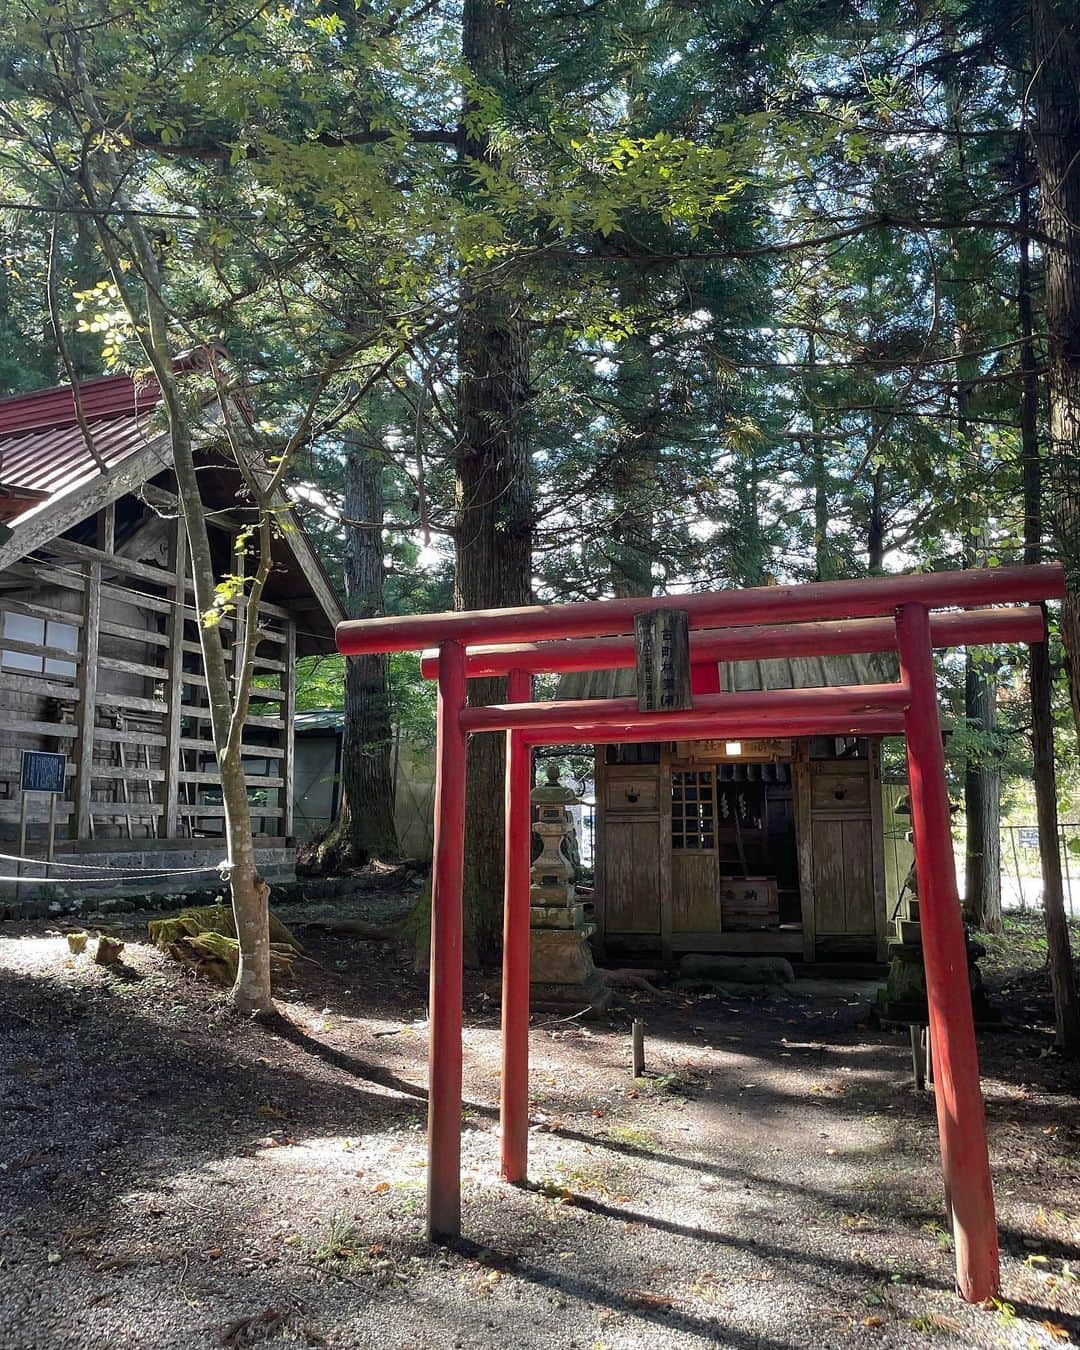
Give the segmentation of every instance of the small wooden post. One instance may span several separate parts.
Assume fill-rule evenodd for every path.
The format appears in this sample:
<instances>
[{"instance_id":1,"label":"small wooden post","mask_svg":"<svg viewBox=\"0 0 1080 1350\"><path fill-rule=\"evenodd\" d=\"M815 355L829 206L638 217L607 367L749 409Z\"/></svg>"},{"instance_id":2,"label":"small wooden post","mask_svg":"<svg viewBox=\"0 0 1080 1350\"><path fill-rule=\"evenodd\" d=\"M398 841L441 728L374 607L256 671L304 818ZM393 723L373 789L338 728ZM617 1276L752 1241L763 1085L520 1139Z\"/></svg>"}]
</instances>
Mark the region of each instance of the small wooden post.
<instances>
[{"instance_id":1,"label":"small wooden post","mask_svg":"<svg viewBox=\"0 0 1080 1350\"><path fill-rule=\"evenodd\" d=\"M925 1087L930 1091L934 1091L935 1083L933 1061L933 1045L930 1025L928 1023L922 1030L922 1049L925 1077Z\"/></svg>"},{"instance_id":2,"label":"small wooden post","mask_svg":"<svg viewBox=\"0 0 1080 1350\"><path fill-rule=\"evenodd\" d=\"M644 1021L635 1018L632 1022L631 1032L632 1076L636 1079L643 1076L645 1067L644 1040Z\"/></svg>"},{"instance_id":3,"label":"small wooden post","mask_svg":"<svg viewBox=\"0 0 1080 1350\"><path fill-rule=\"evenodd\" d=\"M19 852L20 860L16 865L16 876L21 878L23 866L22 859L26 857L28 826L28 794L24 789L21 793L20 812L20 835ZM18 880L15 885L14 898L17 902L20 898L21 884Z\"/></svg>"},{"instance_id":4,"label":"small wooden post","mask_svg":"<svg viewBox=\"0 0 1080 1350\"><path fill-rule=\"evenodd\" d=\"M918 1091L933 1090L932 1057L929 1026L918 1023L912 1023L909 1028L910 1032L915 1086Z\"/></svg>"},{"instance_id":5,"label":"small wooden post","mask_svg":"<svg viewBox=\"0 0 1080 1350\"><path fill-rule=\"evenodd\" d=\"M51 864L55 859L55 837L58 793L49 793L48 837L47 848L47 859Z\"/></svg>"}]
</instances>

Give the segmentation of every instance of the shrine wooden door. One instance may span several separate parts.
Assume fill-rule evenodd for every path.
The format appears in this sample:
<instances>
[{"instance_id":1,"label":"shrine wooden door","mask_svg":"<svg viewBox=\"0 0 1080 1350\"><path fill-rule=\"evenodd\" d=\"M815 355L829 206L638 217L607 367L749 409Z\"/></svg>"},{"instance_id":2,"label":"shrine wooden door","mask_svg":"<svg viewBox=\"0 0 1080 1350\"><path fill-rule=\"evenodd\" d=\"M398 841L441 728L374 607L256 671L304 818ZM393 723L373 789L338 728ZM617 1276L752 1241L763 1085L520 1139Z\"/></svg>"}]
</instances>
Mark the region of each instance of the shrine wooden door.
<instances>
[{"instance_id":1,"label":"shrine wooden door","mask_svg":"<svg viewBox=\"0 0 1080 1350\"><path fill-rule=\"evenodd\" d=\"M673 764L671 768L671 931L673 935L718 933L721 928L721 918L717 845L717 789L715 768L699 765Z\"/></svg>"}]
</instances>

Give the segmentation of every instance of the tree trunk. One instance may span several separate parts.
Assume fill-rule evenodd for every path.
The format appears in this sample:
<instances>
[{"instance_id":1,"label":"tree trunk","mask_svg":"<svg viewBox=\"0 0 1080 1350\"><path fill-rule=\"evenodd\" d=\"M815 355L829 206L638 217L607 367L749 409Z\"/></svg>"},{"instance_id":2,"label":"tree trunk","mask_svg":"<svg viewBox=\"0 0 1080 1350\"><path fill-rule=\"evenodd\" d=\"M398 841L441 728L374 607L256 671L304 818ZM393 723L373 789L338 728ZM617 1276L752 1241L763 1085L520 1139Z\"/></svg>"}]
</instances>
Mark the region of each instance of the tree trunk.
<instances>
[{"instance_id":1,"label":"tree trunk","mask_svg":"<svg viewBox=\"0 0 1080 1350\"><path fill-rule=\"evenodd\" d=\"M68 34L82 109L102 144L92 173L84 170L79 181L88 206L95 210L95 228L114 283L159 385L169 431L178 496L189 549L199 639L211 725L223 796L225 840L230 870L231 895L239 949L238 972L231 999L242 1012L272 1011L269 953L269 889L256 870L242 742L254 673L253 658L258 639L258 602L271 567L271 521L264 508L252 533L259 554L257 573L245 602L233 612L235 685L229 672L220 624L209 621L216 612L216 578L205 507L194 461L189 411L177 391L170 337L170 319L164 300L165 289L157 254L139 216L130 210L125 185L127 175L108 134L85 62L78 34ZM97 198L99 180L107 184L112 214L119 205L129 247L122 249L115 227L106 228Z\"/></svg>"},{"instance_id":2,"label":"tree trunk","mask_svg":"<svg viewBox=\"0 0 1080 1350\"><path fill-rule=\"evenodd\" d=\"M252 681L249 642L255 643L260 585L256 582L247 599L233 612L232 674L228 669L220 625L201 622L197 625L206 683L206 690L223 800L225 840L230 866L230 891L239 949L237 978L230 995L240 1012L264 1013L273 1010L269 947L269 891L256 866L250 806L242 752L242 733ZM188 542L196 613L201 616L214 614L217 581L209 539L206 514L193 457L190 427L177 394L162 314L151 299L149 303L157 375L167 413L179 501ZM265 520L254 534L265 542L268 528ZM144 262L146 273L151 275L151 264Z\"/></svg>"},{"instance_id":3,"label":"tree trunk","mask_svg":"<svg viewBox=\"0 0 1080 1350\"><path fill-rule=\"evenodd\" d=\"M752 444L741 453L737 448L733 454L734 496L734 509L729 549L729 570L731 582L745 588L767 584L766 545L761 522L762 505L759 467L756 448Z\"/></svg>"},{"instance_id":4,"label":"tree trunk","mask_svg":"<svg viewBox=\"0 0 1080 1350\"><path fill-rule=\"evenodd\" d=\"M809 369L807 378L808 412L811 430L809 440L811 478L814 494L814 580L821 581L835 579L836 573L829 541L829 528L831 521L831 510L829 498L829 482L822 415L818 399L819 392L814 375L816 360L816 337L812 331L808 339L807 362Z\"/></svg>"},{"instance_id":5,"label":"tree trunk","mask_svg":"<svg viewBox=\"0 0 1080 1350\"><path fill-rule=\"evenodd\" d=\"M884 518L883 489L883 468L879 465L873 469L871 480L871 496L868 510L867 529L867 558L868 570L872 576L882 573L884 564L885 523Z\"/></svg>"},{"instance_id":6,"label":"tree trunk","mask_svg":"<svg viewBox=\"0 0 1080 1350\"><path fill-rule=\"evenodd\" d=\"M654 516L659 460L659 442L655 426L658 413L658 393L652 373L653 353L644 336L635 332L624 339L619 349L618 385L620 396L620 415L623 425L616 449L611 478L613 515L610 555L610 578L615 597L650 596L653 590L653 566L655 559Z\"/></svg>"},{"instance_id":7,"label":"tree trunk","mask_svg":"<svg viewBox=\"0 0 1080 1350\"><path fill-rule=\"evenodd\" d=\"M219 769L225 814L225 826L231 863L230 891L239 949L237 978L232 991L232 1001L239 1010L247 1012L264 1012L272 1009L269 925L269 887L259 874L256 863L246 779L240 756L219 755Z\"/></svg>"},{"instance_id":8,"label":"tree trunk","mask_svg":"<svg viewBox=\"0 0 1080 1350\"><path fill-rule=\"evenodd\" d=\"M995 757L985 754L975 760L969 759L965 767L966 854L965 917L970 923L986 932L1002 932L1002 914L1000 862L1000 772ZM969 650L966 658L965 681L965 712L968 720L986 734L996 729L996 681Z\"/></svg>"},{"instance_id":9,"label":"tree trunk","mask_svg":"<svg viewBox=\"0 0 1080 1350\"><path fill-rule=\"evenodd\" d=\"M398 852L391 765L392 731L389 701L388 658L382 654L347 658L345 685L345 723L341 768L342 795L338 818L320 848L320 862L324 868L363 864L373 857L396 857ZM384 508L382 460L352 440L346 446L344 507L345 519L363 524L346 526L344 578L347 610L351 618L372 618L384 612L384 559L382 533Z\"/></svg>"},{"instance_id":10,"label":"tree trunk","mask_svg":"<svg viewBox=\"0 0 1080 1350\"><path fill-rule=\"evenodd\" d=\"M994 736L996 725L996 674L987 651L976 654L968 649L965 661L965 719L983 738L975 756L969 753L964 770L965 828L965 875L964 918L976 927L992 933L1002 932L1000 857L1000 817L1001 777ZM973 337L960 296L956 303L957 315L956 401L958 437L974 483L965 514L969 543L964 560L967 567L986 566L988 553L987 510L980 483L983 470L983 447L972 437L968 416L971 381L979 373L971 352Z\"/></svg>"},{"instance_id":11,"label":"tree trunk","mask_svg":"<svg viewBox=\"0 0 1080 1350\"><path fill-rule=\"evenodd\" d=\"M1040 642L1029 648L1029 678L1032 719L1033 768L1043 887L1043 910L1048 942L1048 961L1055 1008L1056 1044L1068 1054L1080 1054L1080 1004L1065 913L1064 894L1060 854L1052 708L1052 676L1047 642ZM1042 560L1042 469L1038 431L1038 379L1035 347L1029 242L1025 234L1020 241L1018 304L1021 335L1020 359L1022 372L1021 421L1024 517L1024 562L1032 566ZM1030 190L1024 185L1020 190L1020 224L1026 229L1030 214ZM1020 163L1021 183L1027 182L1027 157L1021 149Z\"/></svg>"},{"instance_id":12,"label":"tree trunk","mask_svg":"<svg viewBox=\"0 0 1080 1350\"><path fill-rule=\"evenodd\" d=\"M458 366L455 552L455 603L458 608L494 608L528 603L531 597L532 510L526 413L528 398L528 349L521 294L515 283L471 273L462 284L458 325ZM501 945L504 769L504 738L495 734L470 737L467 766L465 880L466 953L470 960L488 964L497 958ZM509 5L492 0L466 0L463 11L463 56L478 82L497 89L503 87L513 68L514 46ZM505 680L470 681L469 696L473 705L493 702L505 696ZM465 163L492 158L487 135L465 134L462 153ZM467 100L466 113L476 115L476 106Z\"/></svg>"},{"instance_id":13,"label":"tree trunk","mask_svg":"<svg viewBox=\"0 0 1080 1350\"><path fill-rule=\"evenodd\" d=\"M1066 574L1067 594L1061 618L1074 720L1080 737L1080 25L1073 0L1033 0L1034 92L1036 119L1033 137L1037 156L1043 232L1052 240L1045 253L1045 308L1049 342L1049 439L1047 460L1050 470L1052 530Z\"/></svg>"}]
</instances>

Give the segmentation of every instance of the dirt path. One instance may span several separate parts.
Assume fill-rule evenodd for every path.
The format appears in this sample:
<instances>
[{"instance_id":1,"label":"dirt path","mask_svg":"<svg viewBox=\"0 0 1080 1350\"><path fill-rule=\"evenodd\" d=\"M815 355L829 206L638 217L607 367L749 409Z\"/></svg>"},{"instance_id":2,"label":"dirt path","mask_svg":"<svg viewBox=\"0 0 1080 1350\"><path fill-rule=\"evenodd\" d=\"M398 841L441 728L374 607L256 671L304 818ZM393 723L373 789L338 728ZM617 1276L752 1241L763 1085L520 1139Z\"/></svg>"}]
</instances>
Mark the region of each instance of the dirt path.
<instances>
[{"instance_id":1,"label":"dirt path","mask_svg":"<svg viewBox=\"0 0 1080 1350\"><path fill-rule=\"evenodd\" d=\"M466 1041L465 1223L471 1242L450 1253L423 1243L425 990L402 949L306 932L313 957L280 998L291 1028L282 1035L236 1020L210 988L181 976L138 938L133 915L126 977L97 969L41 924L0 927L0 1345L3 1349L249 1346L505 1347L830 1346L1048 1346L1080 1341L1080 1256L1077 1082L1046 1048L1045 1001L1034 982L1011 981L1028 1028L983 1037L982 1050L1003 1245L1006 1303L994 1310L966 1309L951 1293L952 1256L944 1229L931 1098L912 1091L906 1039L868 1027L865 997L789 994L767 1000L667 996L633 1005L647 1023L648 1083L629 1078L628 1010L591 1025L537 1016L532 1034L534 1114L530 1191L503 1186L496 1179L497 1007L479 982L471 986Z\"/></svg>"}]
</instances>

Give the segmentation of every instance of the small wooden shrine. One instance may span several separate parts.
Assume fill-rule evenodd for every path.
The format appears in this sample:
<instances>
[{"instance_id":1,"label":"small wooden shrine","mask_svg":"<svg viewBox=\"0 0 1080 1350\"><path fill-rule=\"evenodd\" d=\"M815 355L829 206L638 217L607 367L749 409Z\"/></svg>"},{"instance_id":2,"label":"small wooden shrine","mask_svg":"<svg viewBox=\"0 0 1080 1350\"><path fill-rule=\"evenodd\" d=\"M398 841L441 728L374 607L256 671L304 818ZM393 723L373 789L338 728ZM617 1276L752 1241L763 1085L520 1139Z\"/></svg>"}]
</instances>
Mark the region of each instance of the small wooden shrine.
<instances>
[{"instance_id":1,"label":"small wooden shrine","mask_svg":"<svg viewBox=\"0 0 1080 1350\"><path fill-rule=\"evenodd\" d=\"M893 814L899 790L882 785L881 737L810 736L803 738L676 741L599 746L596 759L595 914L598 941L609 951L671 956L694 951L785 955L808 962L825 959L886 959L889 903L910 866L909 819ZM895 660L879 654L725 663L719 669L720 689L735 691L868 684L895 678ZM566 676L559 698L615 697L632 692L633 670Z\"/></svg>"}]
</instances>

